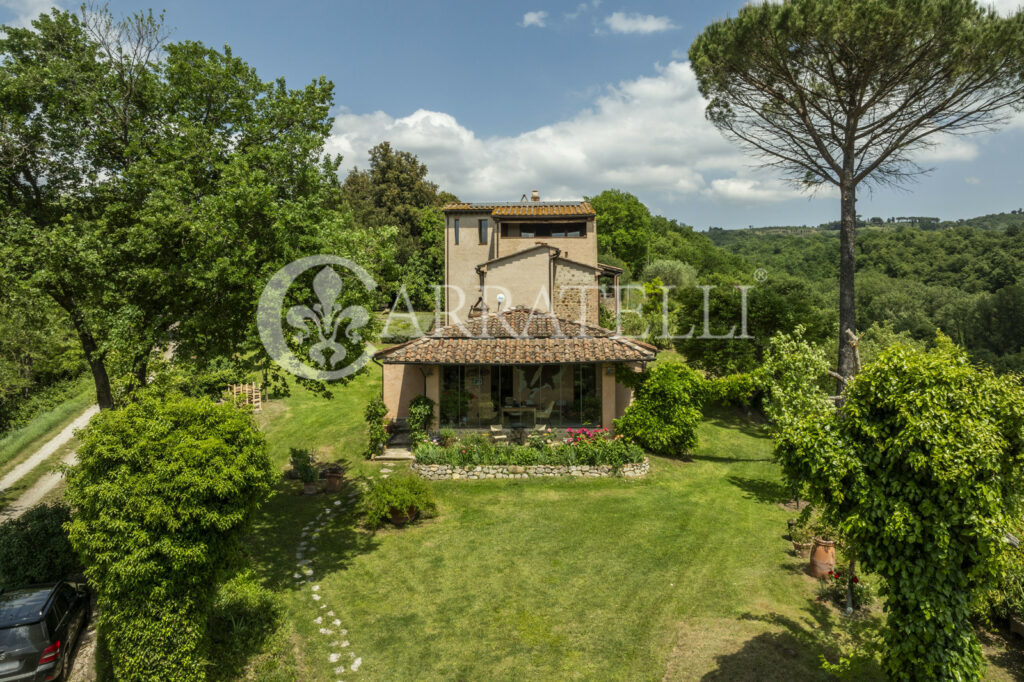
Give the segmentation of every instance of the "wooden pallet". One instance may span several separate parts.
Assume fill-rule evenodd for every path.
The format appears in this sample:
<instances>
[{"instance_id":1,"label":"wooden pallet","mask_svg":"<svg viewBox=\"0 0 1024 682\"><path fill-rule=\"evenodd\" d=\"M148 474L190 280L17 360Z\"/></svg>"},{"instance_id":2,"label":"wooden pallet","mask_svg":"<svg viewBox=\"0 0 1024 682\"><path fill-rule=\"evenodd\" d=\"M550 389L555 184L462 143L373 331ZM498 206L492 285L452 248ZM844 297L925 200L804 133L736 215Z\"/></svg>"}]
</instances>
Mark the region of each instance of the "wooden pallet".
<instances>
[{"instance_id":1,"label":"wooden pallet","mask_svg":"<svg viewBox=\"0 0 1024 682\"><path fill-rule=\"evenodd\" d=\"M237 405L251 405L254 412L260 412L262 408L262 398L261 385L254 383L248 384L229 384L228 389L232 396L233 403Z\"/></svg>"}]
</instances>

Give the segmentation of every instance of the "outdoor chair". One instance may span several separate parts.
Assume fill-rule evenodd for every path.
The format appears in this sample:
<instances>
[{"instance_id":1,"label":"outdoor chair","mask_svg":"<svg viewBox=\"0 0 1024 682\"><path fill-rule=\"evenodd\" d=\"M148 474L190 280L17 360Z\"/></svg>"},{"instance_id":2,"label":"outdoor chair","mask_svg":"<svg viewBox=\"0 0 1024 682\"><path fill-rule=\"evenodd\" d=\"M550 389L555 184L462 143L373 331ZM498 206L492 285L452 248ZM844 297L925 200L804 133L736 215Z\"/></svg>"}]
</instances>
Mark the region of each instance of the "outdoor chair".
<instances>
[{"instance_id":1,"label":"outdoor chair","mask_svg":"<svg viewBox=\"0 0 1024 682\"><path fill-rule=\"evenodd\" d=\"M490 425L491 436L493 441L508 441L508 435L503 433L503 429L502 425L494 424L496 425Z\"/></svg>"}]
</instances>

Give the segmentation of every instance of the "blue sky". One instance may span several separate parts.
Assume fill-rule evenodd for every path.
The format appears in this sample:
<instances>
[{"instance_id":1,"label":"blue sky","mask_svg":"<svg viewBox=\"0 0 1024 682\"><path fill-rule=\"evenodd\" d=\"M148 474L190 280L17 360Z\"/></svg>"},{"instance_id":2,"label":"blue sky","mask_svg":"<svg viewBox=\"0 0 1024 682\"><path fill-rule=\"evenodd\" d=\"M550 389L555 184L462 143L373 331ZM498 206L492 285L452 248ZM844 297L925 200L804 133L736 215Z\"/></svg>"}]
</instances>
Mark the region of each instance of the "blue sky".
<instances>
[{"instance_id":1,"label":"blue sky","mask_svg":"<svg viewBox=\"0 0 1024 682\"><path fill-rule=\"evenodd\" d=\"M383 139L419 155L440 185L467 200L509 200L538 188L545 198L573 198L614 186L634 193L654 210L698 227L820 223L838 217L838 201L830 191L811 198L792 190L724 139L703 120L703 107L686 60L687 47L704 25L741 7L743 2L616 2L612 0L511 2L234 2L185 0L164 8L173 39L194 39L218 47L227 44L267 79L282 76L296 86L324 74L336 84L337 120L329 148L345 156L345 167L365 164L366 149ZM990 135L943 143L922 161L937 170L904 189L863 192L858 207L863 215L934 215L949 219L1024 207L1024 115L1008 129ZM47 0L0 0L0 23L22 23L53 4ZM111 0L110 7L117 14L162 6L133 0ZM996 0L1000 11L1011 11L1020 0Z\"/></svg>"}]
</instances>

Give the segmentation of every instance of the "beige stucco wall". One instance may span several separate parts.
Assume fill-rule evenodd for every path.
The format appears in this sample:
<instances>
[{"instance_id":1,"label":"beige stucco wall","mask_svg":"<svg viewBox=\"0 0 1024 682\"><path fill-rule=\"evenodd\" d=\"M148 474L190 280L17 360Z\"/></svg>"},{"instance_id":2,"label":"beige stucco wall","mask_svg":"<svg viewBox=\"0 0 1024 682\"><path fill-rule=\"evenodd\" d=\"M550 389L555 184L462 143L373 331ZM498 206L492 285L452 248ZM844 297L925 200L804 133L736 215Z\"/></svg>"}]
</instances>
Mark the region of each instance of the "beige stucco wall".
<instances>
[{"instance_id":1,"label":"beige stucco wall","mask_svg":"<svg viewBox=\"0 0 1024 682\"><path fill-rule=\"evenodd\" d=\"M427 365L384 364L382 371L383 392L382 397L388 410L387 419L407 418L410 401L418 395L425 395L435 401L435 428L439 420L440 384L440 367Z\"/></svg>"},{"instance_id":2,"label":"beige stucco wall","mask_svg":"<svg viewBox=\"0 0 1024 682\"><path fill-rule=\"evenodd\" d=\"M620 383L616 383L615 395L616 409L616 418L621 417L631 402L633 397L633 390L630 388Z\"/></svg>"},{"instance_id":3,"label":"beige stucco wall","mask_svg":"<svg viewBox=\"0 0 1024 682\"><path fill-rule=\"evenodd\" d=\"M447 313L446 325L467 319L471 307L481 295L481 279L476 269L478 265L493 259L522 252L542 243L560 249L562 257L597 267L597 251L596 220L588 219L586 237L500 238L500 224L487 212L475 213L450 213L446 217L445 266L445 305ZM487 287L504 286L511 291L516 303L509 304L510 295L506 292L506 302L503 309L516 305L536 306L539 286L542 281L547 290L551 285L546 254L542 251L537 252L545 258L536 260L531 254L529 262L510 259L524 269L520 275L512 274L507 270L497 277L492 276L499 267L506 268L505 264L490 266L486 281ZM478 221L482 219L488 219L488 244L479 244ZM486 301L492 311L496 309L496 291L487 293ZM460 244L455 244L455 220L459 220ZM596 294L594 294L594 317L592 323L596 324ZM551 222L566 222L566 218L553 217ZM570 319L576 319L580 313L574 312ZM544 275L538 274L542 265L545 270ZM543 309L550 311L550 300ZM575 310L579 309L578 297Z\"/></svg>"},{"instance_id":4,"label":"beige stucco wall","mask_svg":"<svg viewBox=\"0 0 1024 682\"><path fill-rule=\"evenodd\" d=\"M436 429L440 422L440 366L424 366L423 368L426 375L426 396L434 401L434 416L433 425Z\"/></svg>"},{"instance_id":5,"label":"beige stucco wall","mask_svg":"<svg viewBox=\"0 0 1024 682\"><path fill-rule=\"evenodd\" d=\"M497 257L513 254L533 247L539 244L547 244L561 250L561 256L593 266L597 266L597 249L596 220L592 218L586 221L587 225L585 237L552 237L530 238L507 237L499 239ZM573 218L560 218L553 215L549 222L562 222L573 221ZM549 221L534 218L530 223L541 224ZM527 222L523 220L511 218L506 222Z\"/></svg>"},{"instance_id":6,"label":"beige stucco wall","mask_svg":"<svg viewBox=\"0 0 1024 682\"><path fill-rule=\"evenodd\" d=\"M385 364L382 371L383 383L383 390L382 397L385 405L388 409L387 419L405 418L408 414L408 406L413 397L424 392L424 377L418 366L398 364Z\"/></svg>"},{"instance_id":7,"label":"beige stucco wall","mask_svg":"<svg viewBox=\"0 0 1024 682\"><path fill-rule=\"evenodd\" d=\"M447 325L466 320L470 309L480 294L480 279L475 266L497 257L496 230L495 224L488 211L480 213L468 213L448 214L446 218L445 267L446 299ZM480 244L478 236L478 221L482 219L488 219L488 244ZM460 225L460 237L459 244L455 245L455 223L457 219ZM460 298L460 290L464 294Z\"/></svg>"},{"instance_id":8,"label":"beige stucco wall","mask_svg":"<svg viewBox=\"0 0 1024 682\"><path fill-rule=\"evenodd\" d=\"M608 364L603 363L598 365L598 371L600 375L601 389L602 415L602 421L601 426L611 431L615 431L613 421L616 416L616 385L614 371L608 372L611 367L613 371L613 366Z\"/></svg>"},{"instance_id":9,"label":"beige stucco wall","mask_svg":"<svg viewBox=\"0 0 1024 682\"><path fill-rule=\"evenodd\" d=\"M484 298L490 311L498 311L497 295L503 292L506 298L500 310L506 310L518 306L524 306L543 312L550 312L550 283L549 276L551 259L548 250L536 249L531 252L513 256L488 266L484 280Z\"/></svg>"}]
</instances>

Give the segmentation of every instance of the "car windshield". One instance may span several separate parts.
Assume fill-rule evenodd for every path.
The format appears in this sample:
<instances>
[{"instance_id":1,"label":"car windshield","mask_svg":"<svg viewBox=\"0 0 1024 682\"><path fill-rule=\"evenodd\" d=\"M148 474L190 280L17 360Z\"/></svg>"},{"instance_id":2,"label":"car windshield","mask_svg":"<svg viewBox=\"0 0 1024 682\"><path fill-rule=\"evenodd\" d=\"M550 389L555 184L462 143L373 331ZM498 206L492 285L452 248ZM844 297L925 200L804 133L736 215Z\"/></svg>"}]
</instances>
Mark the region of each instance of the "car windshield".
<instances>
[{"instance_id":1,"label":"car windshield","mask_svg":"<svg viewBox=\"0 0 1024 682\"><path fill-rule=\"evenodd\" d=\"M29 644L30 642L29 632L30 626L19 626L15 627L0 628L0 651L9 651L19 649Z\"/></svg>"}]
</instances>

